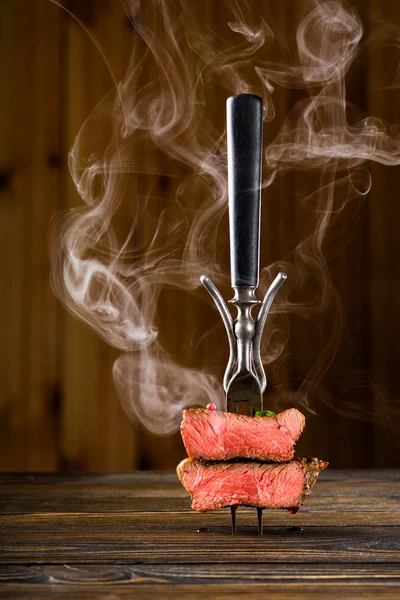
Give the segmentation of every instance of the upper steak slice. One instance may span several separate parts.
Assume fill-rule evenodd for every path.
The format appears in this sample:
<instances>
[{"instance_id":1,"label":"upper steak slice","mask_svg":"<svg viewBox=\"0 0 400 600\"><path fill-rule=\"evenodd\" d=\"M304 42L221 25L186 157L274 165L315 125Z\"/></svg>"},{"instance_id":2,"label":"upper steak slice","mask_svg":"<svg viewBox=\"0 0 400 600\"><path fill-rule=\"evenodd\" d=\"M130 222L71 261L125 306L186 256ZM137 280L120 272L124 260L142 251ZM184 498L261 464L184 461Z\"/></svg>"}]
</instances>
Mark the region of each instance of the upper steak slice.
<instances>
[{"instance_id":1,"label":"upper steak slice","mask_svg":"<svg viewBox=\"0 0 400 600\"><path fill-rule=\"evenodd\" d=\"M294 446L304 427L305 417L296 409L289 409L273 417L251 417L238 414L198 409L183 410L183 419L181 425L181 433L184 444L189 457L212 461L217 460L225 461L234 458L246 458L279 462L288 462L294 457Z\"/></svg>"},{"instance_id":2,"label":"upper steak slice","mask_svg":"<svg viewBox=\"0 0 400 600\"><path fill-rule=\"evenodd\" d=\"M183 485L192 497L192 509L199 511L208 511L230 506L244 505L253 507L282 509L287 508L299 508L311 490L317 479L319 472L328 466L327 462L316 459L298 459L286 464L273 464L254 462L204 463L197 460L186 458L177 466L177 474Z\"/></svg>"}]
</instances>

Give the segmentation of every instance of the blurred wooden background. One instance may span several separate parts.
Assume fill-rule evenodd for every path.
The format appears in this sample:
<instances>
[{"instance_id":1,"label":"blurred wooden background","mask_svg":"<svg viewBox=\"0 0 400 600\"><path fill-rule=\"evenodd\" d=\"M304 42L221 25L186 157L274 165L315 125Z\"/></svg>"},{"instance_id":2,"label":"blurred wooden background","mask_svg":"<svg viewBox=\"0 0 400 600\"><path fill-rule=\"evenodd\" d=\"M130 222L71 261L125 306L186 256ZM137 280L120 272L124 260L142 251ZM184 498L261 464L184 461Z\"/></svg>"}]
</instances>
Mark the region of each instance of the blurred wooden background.
<instances>
[{"instance_id":1,"label":"blurred wooden background","mask_svg":"<svg viewBox=\"0 0 400 600\"><path fill-rule=\"evenodd\" d=\"M67 154L81 125L104 94L113 86L102 59L89 36L66 12L47 0L2 0L0 7L1 28L0 175L0 470L126 470L134 468L172 468L185 453L178 434L167 438L153 436L126 418L114 389L111 367L118 354L84 325L66 313L55 298L49 284L48 224L54 212L81 204L68 174ZM399 241L400 207L397 197L399 168L373 165L373 187L351 225L348 243L330 263L331 276L341 296L344 322L342 340L336 358L323 383L332 397L343 396L351 373L363 373L392 404L400 395L398 372L400 309L398 299L400 290ZM298 446L299 453L327 458L335 467L400 466L396 418L390 414L386 428L375 421L347 418L323 403L309 419L306 432ZM65 4L99 40L118 79L124 75L135 34L118 0L68 0ZM397 48L390 51L364 51L348 81L349 97L364 110L393 123L400 121L397 89L379 93L373 92L395 76L399 55ZM179 346L181 317L198 337L204 328L214 328L207 349L219 344L218 360L227 355L223 327L206 297L203 302L183 296L183 304L177 311L173 294L163 305L172 309L159 317L171 352ZM275 184L268 193L282 198L273 215L269 209L268 241L263 249L264 255L279 260L283 242L280 235L283 222L287 230L300 228L303 217L292 200L294 192L301 196L301 177L293 173ZM400 4L395 0L353 1L368 33L375 18L400 29ZM305 326L295 325L292 354L287 364L288 377L301 378L314 343ZM293 30L298 3L292 2L258 2L283 34ZM217 1L188 0L201 18L217 31L223 4ZM372 409L386 411L386 402L376 395L371 384L351 391L366 413ZM291 91L277 88L275 98L278 114L285 114L295 97ZM214 358L194 344L190 350L192 363L209 368ZM223 129L225 98L216 96L213 116Z\"/></svg>"}]
</instances>

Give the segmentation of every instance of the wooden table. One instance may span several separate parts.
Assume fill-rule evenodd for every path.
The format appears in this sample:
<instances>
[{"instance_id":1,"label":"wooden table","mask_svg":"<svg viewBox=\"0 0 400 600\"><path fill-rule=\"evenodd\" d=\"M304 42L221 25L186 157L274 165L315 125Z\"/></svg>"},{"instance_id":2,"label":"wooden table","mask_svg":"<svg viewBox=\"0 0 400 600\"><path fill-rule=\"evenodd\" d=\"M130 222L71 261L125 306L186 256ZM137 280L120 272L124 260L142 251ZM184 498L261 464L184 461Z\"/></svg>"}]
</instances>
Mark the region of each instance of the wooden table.
<instances>
[{"instance_id":1,"label":"wooden table","mask_svg":"<svg viewBox=\"0 0 400 600\"><path fill-rule=\"evenodd\" d=\"M138 472L115 474L8 474L0 476L0 598L46 598L54 596L64 596L78 600L85 598L147 598L219 598L287 598L291 600L315 598L400 598L400 471L327 471L322 474L312 494L298 514L294 516L285 511L265 511L265 534L257 536L256 510L243 508L238 510L238 536L230 535L230 512L226 510L202 514L191 511L189 499L173 473Z\"/></svg>"}]
</instances>

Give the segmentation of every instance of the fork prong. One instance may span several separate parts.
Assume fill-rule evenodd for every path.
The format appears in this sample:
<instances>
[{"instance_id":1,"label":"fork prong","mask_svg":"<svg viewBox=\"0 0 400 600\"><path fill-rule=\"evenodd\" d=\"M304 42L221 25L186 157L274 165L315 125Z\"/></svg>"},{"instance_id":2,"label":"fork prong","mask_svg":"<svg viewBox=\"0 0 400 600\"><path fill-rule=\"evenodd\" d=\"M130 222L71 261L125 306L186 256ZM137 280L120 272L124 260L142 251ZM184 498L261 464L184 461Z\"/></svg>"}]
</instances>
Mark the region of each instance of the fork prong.
<instances>
[{"instance_id":1,"label":"fork prong","mask_svg":"<svg viewBox=\"0 0 400 600\"><path fill-rule=\"evenodd\" d=\"M263 509L261 508L257 508L258 526L258 534L261 535L263 534Z\"/></svg>"},{"instance_id":2,"label":"fork prong","mask_svg":"<svg viewBox=\"0 0 400 600\"><path fill-rule=\"evenodd\" d=\"M236 514L237 506L231 506L231 513L232 531L232 535L236 535Z\"/></svg>"}]
</instances>

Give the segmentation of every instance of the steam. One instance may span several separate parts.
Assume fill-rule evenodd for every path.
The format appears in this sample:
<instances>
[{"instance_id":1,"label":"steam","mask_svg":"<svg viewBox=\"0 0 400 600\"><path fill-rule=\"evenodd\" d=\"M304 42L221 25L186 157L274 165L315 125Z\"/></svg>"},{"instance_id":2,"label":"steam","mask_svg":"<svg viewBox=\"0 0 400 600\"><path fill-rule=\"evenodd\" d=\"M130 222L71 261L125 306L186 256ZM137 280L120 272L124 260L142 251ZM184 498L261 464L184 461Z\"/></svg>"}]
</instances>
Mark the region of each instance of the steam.
<instances>
[{"instance_id":1,"label":"steam","mask_svg":"<svg viewBox=\"0 0 400 600\"><path fill-rule=\"evenodd\" d=\"M80 129L70 154L70 173L84 205L57 217L54 224L52 286L65 307L95 330L106 342L123 352L113 366L115 385L127 414L140 420L151 432L167 434L177 431L183 407L213 403L222 406L222 384L215 375L180 364L164 350L156 324L161 290L172 288L196 294L201 274L209 275L218 285L228 285L229 276L217 255L220 224L227 208L225 131L210 118L215 82L224 88L226 96L242 92L257 93L264 98L265 122L275 119L273 96L277 86L304 90L304 97L295 103L275 139L266 146L263 188L271 186L278 176L292 169L310 169L321 176L318 189L302 202L310 214L310 227L301 243L287 256L262 270L262 288L282 266L290 274L285 297L281 294L266 327L262 359L273 368L283 356L289 338L288 313L311 321L325 310L332 318L324 350L295 392L284 390L282 395L312 410L309 393L318 387L335 354L340 337L341 313L340 300L331 280L324 252L333 242L334 225L347 203L367 195L372 180L364 165L368 159L388 165L400 165L400 139L390 127L366 115L346 100L345 78L357 54L364 30L356 13L335 1L316 2L297 28L297 61L292 64L267 61L277 33L244 2L228 0L225 9L231 11L227 26L236 37L234 44L206 29L189 10L189 1L150 0L125 2L124 7L134 27L133 50L125 77L99 104ZM312 280L315 295L300 302L291 300L292 290ZM153 188L158 177L169 184L167 199ZM159 166L167 162L171 168L167 174Z\"/></svg>"}]
</instances>

